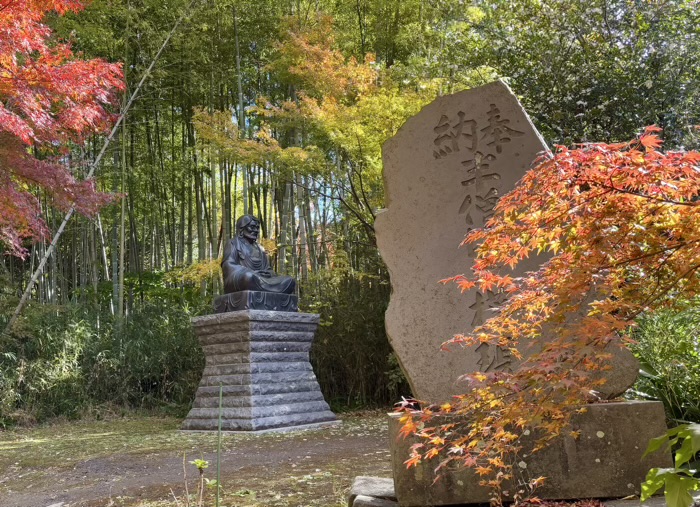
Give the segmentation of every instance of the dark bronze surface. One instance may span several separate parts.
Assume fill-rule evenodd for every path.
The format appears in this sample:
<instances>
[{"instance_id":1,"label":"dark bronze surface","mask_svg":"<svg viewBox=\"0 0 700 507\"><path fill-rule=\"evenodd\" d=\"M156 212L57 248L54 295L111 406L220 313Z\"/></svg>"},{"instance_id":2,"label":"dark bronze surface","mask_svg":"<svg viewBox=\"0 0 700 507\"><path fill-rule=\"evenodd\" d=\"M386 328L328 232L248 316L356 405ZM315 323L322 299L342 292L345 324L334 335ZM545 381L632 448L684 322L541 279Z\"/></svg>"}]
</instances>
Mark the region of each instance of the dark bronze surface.
<instances>
[{"instance_id":1,"label":"dark bronze surface","mask_svg":"<svg viewBox=\"0 0 700 507\"><path fill-rule=\"evenodd\" d=\"M224 291L227 297L221 296L215 300L215 309L217 313L249 309L291 311L297 311L296 282L294 278L278 274L271 270L267 253L257 242L259 231L259 220L251 215L244 215L236 221L236 237L227 242L221 264L224 282Z\"/></svg>"}]
</instances>

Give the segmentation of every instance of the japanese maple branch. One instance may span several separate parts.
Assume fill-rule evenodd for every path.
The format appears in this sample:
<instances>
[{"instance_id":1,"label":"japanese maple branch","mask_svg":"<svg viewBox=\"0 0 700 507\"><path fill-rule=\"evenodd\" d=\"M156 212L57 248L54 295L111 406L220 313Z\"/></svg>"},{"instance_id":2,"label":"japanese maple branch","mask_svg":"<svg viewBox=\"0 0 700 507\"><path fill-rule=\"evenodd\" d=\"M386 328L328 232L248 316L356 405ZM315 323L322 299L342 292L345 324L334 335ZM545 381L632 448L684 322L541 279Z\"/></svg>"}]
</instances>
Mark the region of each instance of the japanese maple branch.
<instances>
[{"instance_id":1,"label":"japanese maple branch","mask_svg":"<svg viewBox=\"0 0 700 507\"><path fill-rule=\"evenodd\" d=\"M640 305L640 309L629 316L625 316L627 321L631 321L641 314L651 302L659 299L670 291L681 280L690 276L694 272L700 269L700 264L696 264L677 277L659 291L655 291Z\"/></svg>"},{"instance_id":2,"label":"japanese maple branch","mask_svg":"<svg viewBox=\"0 0 700 507\"><path fill-rule=\"evenodd\" d=\"M682 202L664 198L660 198L631 190L619 188L612 184L608 185L597 182L587 182L591 185L625 194L632 195L662 203L684 206L698 206L698 203L693 201L689 202Z\"/></svg>"},{"instance_id":3,"label":"japanese maple branch","mask_svg":"<svg viewBox=\"0 0 700 507\"><path fill-rule=\"evenodd\" d=\"M17 0L9 0L8 3L7 3L1 7L0 8L0 12L4 11L6 9L12 5Z\"/></svg>"},{"instance_id":4,"label":"japanese maple branch","mask_svg":"<svg viewBox=\"0 0 700 507\"><path fill-rule=\"evenodd\" d=\"M163 51L181 23L186 17L197 0L192 0L181 16L176 22L148 67L128 101L123 108L116 122L104 143L102 148L93 162L85 179L91 179L94 173L127 113ZM47 261L55 249L59 239L68 223L75 212L75 205L68 212L53 238L40 263L34 272L26 287L24 292L13 314L3 332L3 334L8 334L29 298L34 285L42 273Z\"/></svg>"},{"instance_id":5,"label":"japanese maple branch","mask_svg":"<svg viewBox=\"0 0 700 507\"><path fill-rule=\"evenodd\" d=\"M669 252L672 254L664 258L663 262L666 262L671 256L675 252L684 247L688 246L693 243L697 243L699 240L694 240L689 242L682 242L675 245L666 247L631 258L629 258L619 262L599 267L598 270L604 270L623 266L647 258L652 257Z\"/></svg>"}]
</instances>

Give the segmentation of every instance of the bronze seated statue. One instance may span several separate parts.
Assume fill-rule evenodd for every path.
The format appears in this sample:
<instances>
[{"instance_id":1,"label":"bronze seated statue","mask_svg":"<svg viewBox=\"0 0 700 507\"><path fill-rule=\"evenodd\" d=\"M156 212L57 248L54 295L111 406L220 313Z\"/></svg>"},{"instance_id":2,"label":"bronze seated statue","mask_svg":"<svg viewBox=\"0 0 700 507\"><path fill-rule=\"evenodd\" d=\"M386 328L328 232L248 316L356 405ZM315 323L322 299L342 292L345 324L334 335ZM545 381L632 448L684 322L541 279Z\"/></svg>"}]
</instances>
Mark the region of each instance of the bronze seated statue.
<instances>
[{"instance_id":1,"label":"bronze seated statue","mask_svg":"<svg viewBox=\"0 0 700 507\"><path fill-rule=\"evenodd\" d=\"M226 244L221 265L223 274L225 295L215 299L215 308L217 313L231 311L253 309L288 311L297 311L298 300L295 294L296 282L294 278L277 274L270 269L269 258L266 252L257 242L260 225L258 219L251 215L244 215L236 221L236 236Z\"/></svg>"}]
</instances>

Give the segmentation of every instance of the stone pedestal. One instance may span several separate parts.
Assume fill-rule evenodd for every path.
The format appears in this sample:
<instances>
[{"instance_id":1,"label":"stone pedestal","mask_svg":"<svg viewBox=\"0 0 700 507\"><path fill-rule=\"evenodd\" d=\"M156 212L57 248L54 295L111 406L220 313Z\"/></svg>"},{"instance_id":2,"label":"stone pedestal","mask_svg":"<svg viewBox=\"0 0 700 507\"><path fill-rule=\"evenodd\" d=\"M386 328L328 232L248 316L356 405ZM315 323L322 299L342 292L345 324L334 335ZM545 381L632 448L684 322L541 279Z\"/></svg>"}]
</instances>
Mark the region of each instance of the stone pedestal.
<instances>
[{"instance_id":1,"label":"stone pedestal","mask_svg":"<svg viewBox=\"0 0 700 507\"><path fill-rule=\"evenodd\" d=\"M320 317L314 314L253 310L246 310L205 316L192 319L193 327L205 354L206 364L193 406L182 426L183 430L216 431L218 426L220 383L223 388L222 431L253 431L280 430L333 423L336 419L323 397L309 360L309 351Z\"/></svg>"},{"instance_id":2,"label":"stone pedestal","mask_svg":"<svg viewBox=\"0 0 700 507\"><path fill-rule=\"evenodd\" d=\"M644 402L605 403L588 405L586 413L574 415L571 429L581 431L578 438L564 437L554 441L546 448L530 456L527 451L527 442L523 442L524 446L516 471L526 479L542 476L548 478L534 494L543 499L614 498L640 493L640 485L651 467L672 467L671 453L659 452L641 459L650 439L662 435L666 430L663 407L661 402ZM489 503L489 489L478 485L480 478L470 469L462 468L446 471L436 483L434 470L439 462L438 457L408 469L404 463L409 456L410 447L417 440L399 437L400 422L397 415L391 414L389 425L390 444L396 496L401 507ZM505 484L503 489L513 491L513 485Z\"/></svg>"}]
</instances>

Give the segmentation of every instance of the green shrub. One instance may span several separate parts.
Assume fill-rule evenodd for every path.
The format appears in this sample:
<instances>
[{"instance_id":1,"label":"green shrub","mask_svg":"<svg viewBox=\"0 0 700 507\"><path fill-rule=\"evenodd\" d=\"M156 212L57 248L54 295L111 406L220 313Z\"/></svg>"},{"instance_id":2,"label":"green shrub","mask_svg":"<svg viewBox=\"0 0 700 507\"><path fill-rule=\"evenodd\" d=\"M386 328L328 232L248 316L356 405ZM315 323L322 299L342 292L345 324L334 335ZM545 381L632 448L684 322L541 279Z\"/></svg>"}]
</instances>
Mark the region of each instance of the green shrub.
<instances>
[{"instance_id":1,"label":"green shrub","mask_svg":"<svg viewBox=\"0 0 700 507\"><path fill-rule=\"evenodd\" d=\"M322 270L302 285L301 310L321 314L321 322L314 341L311 354L312 363L324 395L335 410L358 407L391 405L399 400L401 396L410 394L408 385L394 356L386 335L384 324L384 314L388 304L390 289L387 271L382 265L368 273L352 269L341 251L335 255L333 269Z\"/></svg>"},{"instance_id":2,"label":"green shrub","mask_svg":"<svg viewBox=\"0 0 700 507\"><path fill-rule=\"evenodd\" d=\"M190 325L190 317L211 312L211 300L202 297L198 285L175 285L165 275L149 273L140 277L128 276L125 285L127 316L119 323L110 312L112 285L107 282L82 290L75 299L80 301L66 305L30 304L10 336L0 337L0 426L61 416L72 418L108 410L137 408L166 410L174 415L185 415L193 398L204 364L203 354ZM375 266L364 271L353 270L342 252L335 254L333 270L322 270L300 286L302 310L321 314L321 322L310 355L322 390L334 409L370 406L386 406L409 394L409 388L389 345L384 328L384 316L390 292L387 272L378 260ZM16 303L14 296L0 294L0 323L3 327Z\"/></svg>"},{"instance_id":3,"label":"green shrub","mask_svg":"<svg viewBox=\"0 0 700 507\"><path fill-rule=\"evenodd\" d=\"M634 387L633 394L646 399L656 399L662 401L669 419L678 422L700 422L700 337L700 309L690 306L681 313L667 311L663 311L643 316L633 334L636 343L631 346L640 363L640 376Z\"/></svg>"},{"instance_id":4,"label":"green shrub","mask_svg":"<svg viewBox=\"0 0 700 507\"><path fill-rule=\"evenodd\" d=\"M107 407L140 408L164 408L181 416L188 410L203 368L203 355L190 326L190 317L207 311L208 301L199 302L202 298L179 288L170 289L161 283L154 283L148 289L141 292L125 318L118 323L111 314L107 291L98 292L84 302L65 305L35 304L28 307L10 336L0 335L0 426L22 422L39 421L58 416L73 418ZM1 307L0 325L7 321L11 305Z\"/></svg>"}]
</instances>

